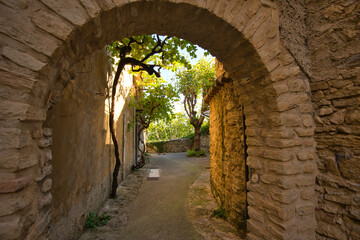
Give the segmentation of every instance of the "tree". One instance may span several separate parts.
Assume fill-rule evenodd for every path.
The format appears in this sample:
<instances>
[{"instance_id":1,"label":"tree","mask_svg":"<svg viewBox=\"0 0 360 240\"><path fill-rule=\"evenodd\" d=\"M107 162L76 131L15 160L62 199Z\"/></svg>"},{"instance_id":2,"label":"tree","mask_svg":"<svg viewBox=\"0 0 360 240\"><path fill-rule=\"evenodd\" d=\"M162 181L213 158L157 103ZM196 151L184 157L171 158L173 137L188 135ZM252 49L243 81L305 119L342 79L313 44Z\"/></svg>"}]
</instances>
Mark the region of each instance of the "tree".
<instances>
[{"instance_id":1,"label":"tree","mask_svg":"<svg viewBox=\"0 0 360 240\"><path fill-rule=\"evenodd\" d=\"M137 109L136 116L136 124L138 124L138 134L137 138L138 142L138 149L141 155L138 167L142 167L145 163L145 149L141 148L140 143L145 144L141 138L141 132L149 128L150 124L154 121L159 121L163 120L168 121L172 114L173 104L173 100L177 97L177 93L171 84L167 84L162 78L152 77L145 73L141 72L139 76L139 80L137 82L135 95L133 95L130 105L135 107Z\"/></svg>"},{"instance_id":2,"label":"tree","mask_svg":"<svg viewBox=\"0 0 360 240\"><path fill-rule=\"evenodd\" d=\"M165 141L175 139L183 138L192 134L191 127L189 120L185 114L181 113L174 113L176 114L172 115L170 121L168 121L165 119L161 119L157 121L152 122L147 132L147 140L150 141Z\"/></svg>"},{"instance_id":3,"label":"tree","mask_svg":"<svg viewBox=\"0 0 360 240\"><path fill-rule=\"evenodd\" d=\"M194 137L194 147L193 145L195 151L200 151L200 146L201 126L204 120L204 112L208 110L208 106L203 102L203 98L213 83L215 79L215 73L214 60L212 59L208 60L204 58L196 63L191 69L183 69L177 72L176 77L176 85L179 92L184 98L183 102L185 111L190 120L190 124L194 127L195 136ZM196 105L201 100L201 106ZM196 110L199 108L200 106L200 110Z\"/></svg>"},{"instance_id":4,"label":"tree","mask_svg":"<svg viewBox=\"0 0 360 240\"><path fill-rule=\"evenodd\" d=\"M110 198L115 198L118 185L118 174L121 164L117 139L114 128L114 121L115 99L119 78L126 65L131 65L133 72L147 72L150 76L153 75L160 78L160 69L163 67L170 69L175 70L181 66L189 66L188 62L179 52L180 49L186 49L192 57L196 57L196 46L185 40L175 37L171 37L155 35L142 35L122 39L121 41L116 41L107 47L111 57L113 64L117 63L117 68L113 82L110 95L109 128L114 146L115 164L113 175L112 190L111 188Z\"/></svg>"}]
</instances>

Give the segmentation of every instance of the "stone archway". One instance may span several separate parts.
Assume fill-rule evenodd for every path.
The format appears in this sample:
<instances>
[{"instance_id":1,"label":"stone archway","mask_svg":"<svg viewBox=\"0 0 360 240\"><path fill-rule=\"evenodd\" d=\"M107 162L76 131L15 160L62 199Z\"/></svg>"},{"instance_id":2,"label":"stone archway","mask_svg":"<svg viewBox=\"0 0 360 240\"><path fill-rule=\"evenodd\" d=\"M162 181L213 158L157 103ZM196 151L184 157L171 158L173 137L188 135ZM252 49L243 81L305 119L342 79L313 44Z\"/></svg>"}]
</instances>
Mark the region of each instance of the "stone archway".
<instances>
[{"instance_id":1,"label":"stone archway","mask_svg":"<svg viewBox=\"0 0 360 240\"><path fill-rule=\"evenodd\" d=\"M3 44L1 52L1 89L12 89L0 106L2 123L2 168L6 169L7 187L3 189L1 214L12 227L9 231L19 232L25 239L47 239L46 230L51 214L46 206L51 202L51 194L41 192L41 187L46 181L51 165L40 165L41 159L48 158L48 149L51 144L50 132L42 129L48 107L59 100L62 90L72 75L70 66L111 41L132 35L156 33L178 36L193 42L208 50L222 62L229 78L233 79L233 85L245 109L247 121L248 164L261 180L249 182L249 205L252 210L248 222L248 239L272 238L277 239L311 239L315 237L314 199L315 169L315 142L313 138L313 122L308 81L291 55L284 48L279 36L279 12L277 4L271 1L210 1L172 0L166 1L94 1L90 0L72 1L61 1L44 0L30 2L24 1L18 2L6 1L1 9L4 25L1 38Z\"/></svg>"}]
</instances>

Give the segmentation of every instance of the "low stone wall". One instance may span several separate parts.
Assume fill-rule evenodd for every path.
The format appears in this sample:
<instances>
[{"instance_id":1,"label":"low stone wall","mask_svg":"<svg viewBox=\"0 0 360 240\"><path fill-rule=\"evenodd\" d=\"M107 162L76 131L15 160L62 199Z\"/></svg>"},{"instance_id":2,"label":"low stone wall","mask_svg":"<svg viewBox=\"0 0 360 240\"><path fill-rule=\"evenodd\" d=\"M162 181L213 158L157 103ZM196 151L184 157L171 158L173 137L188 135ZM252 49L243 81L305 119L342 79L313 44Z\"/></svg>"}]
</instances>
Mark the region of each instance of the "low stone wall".
<instances>
[{"instance_id":1,"label":"low stone wall","mask_svg":"<svg viewBox=\"0 0 360 240\"><path fill-rule=\"evenodd\" d=\"M185 152L189 149L191 148L192 142L192 138L185 138L183 139L179 139L171 140L164 142L151 143L147 143L147 151L150 153L160 153L164 152L168 153L175 152Z\"/></svg>"},{"instance_id":2,"label":"low stone wall","mask_svg":"<svg viewBox=\"0 0 360 240\"><path fill-rule=\"evenodd\" d=\"M164 152L165 153L186 152L187 150L192 148L193 140L193 138L182 138L184 139L180 139L170 140L165 142L151 143L147 143L147 152L152 153L160 153ZM209 148L210 136L207 134L201 136L201 149L203 149L207 152L209 152Z\"/></svg>"}]
</instances>

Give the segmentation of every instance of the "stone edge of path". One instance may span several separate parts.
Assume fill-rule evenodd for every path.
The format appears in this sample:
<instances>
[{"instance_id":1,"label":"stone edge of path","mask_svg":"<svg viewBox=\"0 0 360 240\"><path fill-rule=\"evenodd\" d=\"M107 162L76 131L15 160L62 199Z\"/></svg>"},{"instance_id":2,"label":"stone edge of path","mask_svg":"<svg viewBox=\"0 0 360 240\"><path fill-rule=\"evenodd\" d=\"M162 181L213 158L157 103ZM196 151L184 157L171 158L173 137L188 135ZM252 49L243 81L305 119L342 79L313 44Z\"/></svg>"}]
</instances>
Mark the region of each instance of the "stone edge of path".
<instances>
[{"instance_id":1,"label":"stone edge of path","mask_svg":"<svg viewBox=\"0 0 360 240\"><path fill-rule=\"evenodd\" d=\"M186 206L187 214L191 222L197 231L203 236L205 240L240 240L244 239L239 234L234 226L224 220L210 217L214 210L218 208L218 205L211 192L210 185L210 172L208 169L200 175L190 187L189 190L186 201Z\"/></svg>"}]
</instances>

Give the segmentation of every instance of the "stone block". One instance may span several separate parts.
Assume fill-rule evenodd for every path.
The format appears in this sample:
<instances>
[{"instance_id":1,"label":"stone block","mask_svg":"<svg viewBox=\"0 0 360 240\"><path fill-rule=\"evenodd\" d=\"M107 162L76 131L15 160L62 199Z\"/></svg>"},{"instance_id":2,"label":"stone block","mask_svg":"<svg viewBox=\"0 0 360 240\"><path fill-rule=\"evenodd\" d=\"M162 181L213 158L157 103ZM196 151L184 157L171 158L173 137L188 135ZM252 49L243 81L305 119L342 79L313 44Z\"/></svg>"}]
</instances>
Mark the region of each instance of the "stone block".
<instances>
[{"instance_id":1,"label":"stone block","mask_svg":"<svg viewBox=\"0 0 360 240\"><path fill-rule=\"evenodd\" d=\"M63 40L65 40L69 35L73 29L72 25L65 21L61 18L44 10L40 10L32 13L31 15L31 19L33 23L41 29L47 32L52 34L57 37Z\"/></svg>"},{"instance_id":2,"label":"stone block","mask_svg":"<svg viewBox=\"0 0 360 240\"><path fill-rule=\"evenodd\" d=\"M279 82L275 82L273 85L277 94L277 95L281 95L285 93L289 92L288 85L287 86L286 81L277 81Z\"/></svg>"},{"instance_id":3,"label":"stone block","mask_svg":"<svg viewBox=\"0 0 360 240\"><path fill-rule=\"evenodd\" d=\"M105 11L109 10L115 7L115 3L111 0L101 0L103 1L98 1L98 5ZM132 13L135 11L135 12L137 11L133 9L136 9L135 5L131 10L132 14L133 17L135 17L139 15L137 14Z\"/></svg>"},{"instance_id":4,"label":"stone block","mask_svg":"<svg viewBox=\"0 0 360 240\"><path fill-rule=\"evenodd\" d=\"M0 203L1 201L0 208L0 216L3 216L10 215L26 207L31 203L35 196L34 186L28 186L28 187L19 192L8 194L1 194L0 197Z\"/></svg>"},{"instance_id":5,"label":"stone block","mask_svg":"<svg viewBox=\"0 0 360 240\"><path fill-rule=\"evenodd\" d=\"M44 128L43 131L44 136L47 137L51 137L53 132L54 131L50 128Z\"/></svg>"},{"instance_id":6,"label":"stone block","mask_svg":"<svg viewBox=\"0 0 360 240\"><path fill-rule=\"evenodd\" d=\"M52 179L46 179L41 186L41 191L44 193L48 192L51 188L52 184Z\"/></svg>"},{"instance_id":7,"label":"stone block","mask_svg":"<svg viewBox=\"0 0 360 240\"><path fill-rule=\"evenodd\" d=\"M27 68L34 71L40 71L45 65L45 63L24 52L21 52L15 49L8 47L4 46L2 49L2 55L3 55L19 65Z\"/></svg>"},{"instance_id":8,"label":"stone block","mask_svg":"<svg viewBox=\"0 0 360 240\"><path fill-rule=\"evenodd\" d=\"M331 107L323 107L321 108L320 108L319 112L319 116L326 116L332 114L334 111L335 110Z\"/></svg>"},{"instance_id":9,"label":"stone block","mask_svg":"<svg viewBox=\"0 0 360 240\"><path fill-rule=\"evenodd\" d=\"M263 223L265 222L264 213L253 207L249 206L248 209L248 213L250 218L256 220L258 222Z\"/></svg>"},{"instance_id":10,"label":"stone block","mask_svg":"<svg viewBox=\"0 0 360 240\"><path fill-rule=\"evenodd\" d=\"M302 190L300 194L300 195L303 200L307 200L314 199L315 197L315 193L314 189L304 189L306 190Z\"/></svg>"},{"instance_id":11,"label":"stone block","mask_svg":"<svg viewBox=\"0 0 360 240\"><path fill-rule=\"evenodd\" d=\"M293 202L298 198L298 194L297 191L290 189L292 190L278 190L272 189L271 191L270 189L270 194L273 200L280 202L280 203L289 204Z\"/></svg>"},{"instance_id":12,"label":"stone block","mask_svg":"<svg viewBox=\"0 0 360 240\"><path fill-rule=\"evenodd\" d=\"M277 102L278 108L280 112L288 110L296 107L301 104L307 103L309 100L309 96L305 93L286 93L281 95L277 98Z\"/></svg>"},{"instance_id":13,"label":"stone block","mask_svg":"<svg viewBox=\"0 0 360 240\"><path fill-rule=\"evenodd\" d=\"M297 153L297 158L302 161L309 160L315 159L314 158L314 153L313 151L309 149L308 150L306 149L302 149L304 150L299 150Z\"/></svg>"},{"instance_id":14,"label":"stone block","mask_svg":"<svg viewBox=\"0 0 360 240\"><path fill-rule=\"evenodd\" d=\"M335 159L334 155L333 157L326 157L323 159L322 160L324 163L327 169L327 171L328 171L333 174L338 176L340 175L339 171L338 166L335 160Z\"/></svg>"},{"instance_id":15,"label":"stone block","mask_svg":"<svg viewBox=\"0 0 360 240\"><path fill-rule=\"evenodd\" d=\"M90 0L80 0L80 2L82 5L86 10L89 15L93 18L99 15L101 9L98 5L96 1Z\"/></svg>"},{"instance_id":16,"label":"stone block","mask_svg":"<svg viewBox=\"0 0 360 240\"><path fill-rule=\"evenodd\" d=\"M266 140L266 144L271 147L278 148L288 148L292 147L301 146L303 142L301 139L283 139L269 138L267 139Z\"/></svg>"},{"instance_id":17,"label":"stone block","mask_svg":"<svg viewBox=\"0 0 360 240\"><path fill-rule=\"evenodd\" d=\"M296 133L299 137L310 137L314 135L314 130L316 129L312 128L303 128L299 127L301 128L296 128L294 129Z\"/></svg>"},{"instance_id":18,"label":"stone block","mask_svg":"<svg viewBox=\"0 0 360 240\"><path fill-rule=\"evenodd\" d=\"M50 149L46 149L42 151L39 155L39 159L40 167L44 167L44 165L48 164L49 161L52 160L52 151Z\"/></svg>"},{"instance_id":19,"label":"stone block","mask_svg":"<svg viewBox=\"0 0 360 240\"><path fill-rule=\"evenodd\" d=\"M51 204L52 197L51 193L49 193L39 199L38 204L39 209L43 209L42 208Z\"/></svg>"},{"instance_id":20,"label":"stone block","mask_svg":"<svg viewBox=\"0 0 360 240\"><path fill-rule=\"evenodd\" d=\"M312 105L313 104L307 103L303 104L301 104L299 105L300 109L299 108L300 112L300 113L304 113L311 114L314 112L314 109Z\"/></svg>"},{"instance_id":21,"label":"stone block","mask_svg":"<svg viewBox=\"0 0 360 240\"><path fill-rule=\"evenodd\" d=\"M24 103L13 102L9 101L1 101L0 104L0 119L16 119L23 118L25 115L29 105Z\"/></svg>"},{"instance_id":22,"label":"stone block","mask_svg":"<svg viewBox=\"0 0 360 240\"><path fill-rule=\"evenodd\" d=\"M348 212L349 210L350 215L355 218L355 219L360 220L360 207L356 206L350 206Z\"/></svg>"},{"instance_id":23,"label":"stone block","mask_svg":"<svg viewBox=\"0 0 360 240\"><path fill-rule=\"evenodd\" d=\"M0 182L0 193L10 193L18 191L26 187L32 180L32 176L30 175L27 176L14 179L2 179Z\"/></svg>"},{"instance_id":24,"label":"stone block","mask_svg":"<svg viewBox=\"0 0 360 240\"><path fill-rule=\"evenodd\" d=\"M340 225L332 225L322 222L318 222L318 226L316 230L319 233L326 236L336 239L347 239L346 233L343 232Z\"/></svg>"},{"instance_id":25,"label":"stone block","mask_svg":"<svg viewBox=\"0 0 360 240\"><path fill-rule=\"evenodd\" d=\"M304 113L302 116L302 119L303 117L302 122L304 126L310 128L308 127L313 127L314 125L314 120L312 115L308 114L305 115Z\"/></svg>"},{"instance_id":26,"label":"stone block","mask_svg":"<svg viewBox=\"0 0 360 240\"><path fill-rule=\"evenodd\" d=\"M315 207L313 204L302 204L304 205L300 205L296 206L296 214L300 216L310 215L314 213Z\"/></svg>"},{"instance_id":27,"label":"stone block","mask_svg":"<svg viewBox=\"0 0 360 240\"><path fill-rule=\"evenodd\" d=\"M31 92L34 85L36 81L34 78L17 73L12 72L8 72L8 70L0 69L0 83L6 86L8 86L14 89L15 89L29 93ZM13 80L16 79L16 81Z\"/></svg>"},{"instance_id":28,"label":"stone block","mask_svg":"<svg viewBox=\"0 0 360 240\"><path fill-rule=\"evenodd\" d=\"M40 148L46 148L52 145L52 138L50 137L46 137L48 138L41 138L43 139L39 140L38 145Z\"/></svg>"},{"instance_id":29,"label":"stone block","mask_svg":"<svg viewBox=\"0 0 360 240\"><path fill-rule=\"evenodd\" d=\"M42 137L43 135L43 129L34 129L31 133L33 139L38 139Z\"/></svg>"},{"instance_id":30,"label":"stone block","mask_svg":"<svg viewBox=\"0 0 360 240\"><path fill-rule=\"evenodd\" d=\"M44 178L50 174L51 174L53 169L51 164L48 164L44 166L41 170L41 171L40 175L35 178L35 181L38 182L42 181Z\"/></svg>"},{"instance_id":31,"label":"stone block","mask_svg":"<svg viewBox=\"0 0 360 240\"><path fill-rule=\"evenodd\" d=\"M317 166L316 163L312 162L308 162L310 163L306 163L302 165L302 169L304 173L313 173L317 170Z\"/></svg>"},{"instance_id":32,"label":"stone block","mask_svg":"<svg viewBox=\"0 0 360 240\"><path fill-rule=\"evenodd\" d=\"M247 219L247 228L249 232L255 233L261 237L262 240L263 238L263 234L265 231L265 226L264 224L253 219L249 219L248 221Z\"/></svg>"},{"instance_id":33,"label":"stone block","mask_svg":"<svg viewBox=\"0 0 360 240\"><path fill-rule=\"evenodd\" d=\"M47 6L72 23L78 26L80 26L84 25L89 18L89 16L86 11L81 5L78 1L64 0L65 1L47 0L42 0L43 3Z\"/></svg>"},{"instance_id":34,"label":"stone block","mask_svg":"<svg viewBox=\"0 0 360 240\"><path fill-rule=\"evenodd\" d=\"M305 90L304 81L303 79L299 78L291 78L287 80L287 84L289 88L290 91L296 92L300 92Z\"/></svg>"},{"instance_id":35,"label":"stone block","mask_svg":"<svg viewBox=\"0 0 360 240\"><path fill-rule=\"evenodd\" d=\"M49 211L40 215L37 220L33 225L33 227L32 227L27 235L27 236L26 240L37 239L39 238L41 234L43 234L46 229L47 228L48 228L51 218L51 210L49 210Z\"/></svg>"},{"instance_id":36,"label":"stone block","mask_svg":"<svg viewBox=\"0 0 360 240\"><path fill-rule=\"evenodd\" d=\"M324 200L322 204L321 206L320 204L321 209L326 212L329 213L334 214L338 214L341 210L342 209L341 205L338 204L333 202Z\"/></svg>"},{"instance_id":37,"label":"stone block","mask_svg":"<svg viewBox=\"0 0 360 240\"><path fill-rule=\"evenodd\" d=\"M350 196L341 194L341 193L337 194L325 194L325 198L326 200L331 201L333 202L342 204L349 205L351 204L351 200Z\"/></svg>"},{"instance_id":38,"label":"stone block","mask_svg":"<svg viewBox=\"0 0 360 240\"><path fill-rule=\"evenodd\" d=\"M299 74L300 72L300 68L297 66L292 66L288 65L288 66L279 67L275 69L275 70L270 73L272 77L273 80L276 81L287 79L295 76Z\"/></svg>"},{"instance_id":39,"label":"stone block","mask_svg":"<svg viewBox=\"0 0 360 240\"><path fill-rule=\"evenodd\" d=\"M292 162L272 162L269 164L269 168L272 172L273 171L278 174L287 175L294 175L300 173L301 173L301 168L299 164L295 161L290 161Z\"/></svg>"},{"instance_id":40,"label":"stone block","mask_svg":"<svg viewBox=\"0 0 360 240\"><path fill-rule=\"evenodd\" d=\"M327 82L325 81L316 81L318 82L313 82L309 85L311 85L311 89L312 91L321 90L325 90L329 88L329 86Z\"/></svg>"},{"instance_id":41,"label":"stone block","mask_svg":"<svg viewBox=\"0 0 360 240\"><path fill-rule=\"evenodd\" d=\"M0 219L0 239L9 240L15 240L20 239L20 237L23 225L21 217L17 215L14 215Z\"/></svg>"},{"instance_id":42,"label":"stone block","mask_svg":"<svg viewBox=\"0 0 360 240\"><path fill-rule=\"evenodd\" d=\"M255 169L261 169L262 167L262 166L261 162L265 160L262 159L254 156L248 156L247 160L247 164L250 168Z\"/></svg>"},{"instance_id":43,"label":"stone block","mask_svg":"<svg viewBox=\"0 0 360 240\"><path fill-rule=\"evenodd\" d=\"M10 149L15 148L20 148L22 147L21 140L21 130L17 128L0 128L0 150Z\"/></svg>"},{"instance_id":44,"label":"stone block","mask_svg":"<svg viewBox=\"0 0 360 240\"><path fill-rule=\"evenodd\" d=\"M340 110L339 110L332 114L331 115L329 118L330 122L332 122L334 124L343 124L345 119L346 110L344 109Z\"/></svg>"},{"instance_id":45,"label":"stone block","mask_svg":"<svg viewBox=\"0 0 360 240\"><path fill-rule=\"evenodd\" d=\"M315 185L315 176L313 175L300 175L296 177L296 186L300 187L307 186L311 186Z\"/></svg>"},{"instance_id":46,"label":"stone block","mask_svg":"<svg viewBox=\"0 0 360 240\"><path fill-rule=\"evenodd\" d=\"M294 204L289 204L291 205L283 205L277 208L276 215L279 218L284 221L287 221L291 219L295 216L295 208Z\"/></svg>"},{"instance_id":47,"label":"stone block","mask_svg":"<svg viewBox=\"0 0 360 240\"><path fill-rule=\"evenodd\" d=\"M250 155L254 155L265 158L269 159L274 160L285 162L293 159L294 158L294 154L291 151L273 148L263 148L261 149L254 149L254 152L252 149L248 149L248 154Z\"/></svg>"},{"instance_id":48,"label":"stone block","mask_svg":"<svg viewBox=\"0 0 360 240\"><path fill-rule=\"evenodd\" d=\"M349 124L353 125L360 124L360 110L353 110L355 111L350 111L346 113L345 120L346 123Z\"/></svg>"},{"instance_id":49,"label":"stone block","mask_svg":"<svg viewBox=\"0 0 360 240\"><path fill-rule=\"evenodd\" d=\"M262 175L261 173L260 179L263 183L275 185L281 188L282 189L290 189L295 186L295 184L292 176L277 175L273 174L263 173Z\"/></svg>"}]
</instances>

